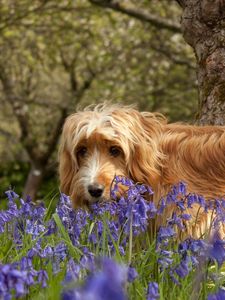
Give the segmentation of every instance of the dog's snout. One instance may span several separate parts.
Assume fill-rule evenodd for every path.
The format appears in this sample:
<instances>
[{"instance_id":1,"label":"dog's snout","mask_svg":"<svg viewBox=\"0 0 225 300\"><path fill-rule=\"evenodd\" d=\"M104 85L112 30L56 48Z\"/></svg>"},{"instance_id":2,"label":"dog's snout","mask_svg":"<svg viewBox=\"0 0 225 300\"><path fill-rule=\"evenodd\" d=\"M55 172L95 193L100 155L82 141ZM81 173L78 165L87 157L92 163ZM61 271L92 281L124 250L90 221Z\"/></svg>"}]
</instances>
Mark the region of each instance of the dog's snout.
<instances>
[{"instance_id":1,"label":"dog's snout","mask_svg":"<svg viewBox=\"0 0 225 300\"><path fill-rule=\"evenodd\" d=\"M90 184L88 187L88 191L91 196L97 198L102 196L104 189L104 185L95 183L94 184Z\"/></svg>"}]
</instances>

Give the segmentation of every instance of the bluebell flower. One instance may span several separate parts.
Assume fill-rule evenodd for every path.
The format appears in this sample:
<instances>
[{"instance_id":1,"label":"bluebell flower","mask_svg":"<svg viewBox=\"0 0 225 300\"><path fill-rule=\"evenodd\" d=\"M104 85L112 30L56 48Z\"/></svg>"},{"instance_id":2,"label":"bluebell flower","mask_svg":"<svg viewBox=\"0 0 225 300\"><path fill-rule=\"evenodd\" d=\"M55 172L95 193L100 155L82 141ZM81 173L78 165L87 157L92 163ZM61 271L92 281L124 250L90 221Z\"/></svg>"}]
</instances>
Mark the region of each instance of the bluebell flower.
<instances>
[{"instance_id":1,"label":"bluebell flower","mask_svg":"<svg viewBox=\"0 0 225 300\"><path fill-rule=\"evenodd\" d=\"M4 265L0 265L0 297L4 296L4 299L10 299L10 295L14 290L17 298L24 296L27 292L27 287L28 283L27 276L28 272L26 271L22 271L17 269L17 265L15 264L8 264Z\"/></svg>"},{"instance_id":2,"label":"bluebell flower","mask_svg":"<svg viewBox=\"0 0 225 300\"><path fill-rule=\"evenodd\" d=\"M150 282L148 286L147 295L147 300L154 300L159 299L160 296L159 291L158 283L154 282Z\"/></svg>"},{"instance_id":3,"label":"bluebell flower","mask_svg":"<svg viewBox=\"0 0 225 300\"><path fill-rule=\"evenodd\" d=\"M74 280L79 278L79 275L81 270L81 266L79 264L75 263L75 261L71 258L70 258L67 264L67 269L66 280L67 282L71 281L72 278Z\"/></svg>"},{"instance_id":4,"label":"bluebell flower","mask_svg":"<svg viewBox=\"0 0 225 300\"><path fill-rule=\"evenodd\" d=\"M125 254L125 251L123 246L121 245L119 245L119 251L122 256L126 255Z\"/></svg>"},{"instance_id":5,"label":"bluebell flower","mask_svg":"<svg viewBox=\"0 0 225 300\"><path fill-rule=\"evenodd\" d=\"M45 226L42 224L38 224L38 221L34 221L34 222L29 219L27 219L26 222L26 233L31 234L34 239L39 236L39 235L45 231Z\"/></svg>"},{"instance_id":6,"label":"bluebell flower","mask_svg":"<svg viewBox=\"0 0 225 300\"><path fill-rule=\"evenodd\" d=\"M150 201L148 204L149 208L148 210L148 214L149 218L154 218L155 217L157 212L157 208L155 206L154 202Z\"/></svg>"},{"instance_id":7,"label":"bluebell flower","mask_svg":"<svg viewBox=\"0 0 225 300\"><path fill-rule=\"evenodd\" d=\"M175 236L176 233L175 232L172 226L165 227L161 226L158 232L157 237L157 241L160 242L161 242L166 239L169 239Z\"/></svg>"},{"instance_id":8,"label":"bluebell flower","mask_svg":"<svg viewBox=\"0 0 225 300\"><path fill-rule=\"evenodd\" d=\"M176 202L177 207L182 211L185 211L186 210L185 201L184 200L180 200Z\"/></svg>"},{"instance_id":9,"label":"bluebell flower","mask_svg":"<svg viewBox=\"0 0 225 300\"><path fill-rule=\"evenodd\" d=\"M62 242L59 243L59 244L54 247L54 255L61 259L62 260L64 260L67 256L67 251L68 253L66 245Z\"/></svg>"},{"instance_id":10,"label":"bluebell flower","mask_svg":"<svg viewBox=\"0 0 225 300\"><path fill-rule=\"evenodd\" d=\"M186 187L187 189L187 184L183 182L179 182L177 189L178 189L178 193L184 196L185 196L187 192Z\"/></svg>"},{"instance_id":11,"label":"bluebell flower","mask_svg":"<svg viewBox=\"0 0 225 300\"><path fill-rule=\"evenodd\" d=\"M139 215L142 219L144 222L148 217L147 215L150 208L148 204L144 199L144 198L141 197L137 200L136 205L136 209Z\"/></svg>"},{"instance_id":12,"label":"bluebell flower","mask_svg":"<svg viewBox=\"0 0 225 300\"><path fill-rule=\"evenodd\" d=\"M96 244L98 242L97 239L96 234L92 232L88 237L88 241L93 244Z\"/></svg>"},{"instance_id":13,"label":"bluebell flower","mask_svg":"<svg viewBox=\"0 0 225 300\"><path fill-rule=\"evenodd\" d=\"M166 207L166 200L163 198L162 198L159 205L159 208L157 212L158 215L162 215L163 214Z\"/></svg>"},{"instance_id":14,"label":"bluebell flower","mask_svg":"<svg viewBox=\"0 0 225 300\"><path fill-rule=\"evenodd\" d=\"M165 250L161 250L159 254L158 264L159 264L161 270L168 268L173 262L173 254L175 254L171 251Z\"/></svg>"},{"instance_id":15,"label":"bluebell flower","mask_svg":"<svg viewBox=\"0 0 225 300\"><path fill-rule=\"evenodd\" d=\"M225 260L225 241L220 239L216 239L214 238L210 244L210 246L209 255L211 259L215 259L217 262L219 266L221 266Z\"/></svg>"},{"instance_id":16,"label":"bluebell flower","mask_svg":"<svg viewBox=\"0 0 225 300\"><path fill-rule=\"evenodd\" d=\"M173 269L171 269L170 271L169 269L169 274L170 278L176 285L180 285L180 283L178 279L176 277Z\"/></svg>"},{"instance_id":17,"label":"bluebell flower","mask_svg":"<svg viewBox=\"0 0 225 300\"><path fill-rule=\"evenodd\" d=\"M194 253L192 254L197 254L199 256L205 256L208 251L208 245L204 240L198 239L200 240L189 239L189 249Z\"/></svg>"},{"instance_id":18,"label":"bluebell flower","mask_svg":"<svg viewBox=\"0 0 225 300\"><path fill-rule=\"evenodd\" d=\"M133 282L138 276L138 274L135 268L131 267L129 267L128 270L128 276L127 274L128 280L127 278L128 282Z\"/></svg>"},{"instance_id":19,"label":"bluebell flower","mask_svg":"<svg viewBox=\"0 0 225 300\"><path fill-rule=\"evenodd\" d=\"M38 283L41 284L42 288L45 288L47 285L48 275L46 271L45 270L42 270L38 271Z\"/></svg>"},{"instance_id":20,"label":"bluebell flower","mask_svg":"<svg viewBox=\"0 0 225 300\"><path fill-rule=\"evenodd\" d=\"M201 206L199 207L205 208L206 204L206 202L203 196L198 195L197 197L198 199L198 204Z\"/></svg>"},{"instance_id":21,"label":"bluebell flower","mask_svg":"<svg viewBox=\"0 0 225 300\"><path fill-rule=\"evenodd\" d=\"M29 271L27 271L26 284L28 287L34 285L36 282L36 277L38 276L38 272L32 268L31 267Z\"/></svg>"},{"instance_id":22,"label":"bluebell flower","mask_svg":"<svg viewBox=\"0 0 225 300\"><path fill-rule=\"evenodd\" d=\"M224 300L225 298L225 290L221 288L220 288L217 293L213 294L210 294L207 299L208 300Z\"/></svg>"},{"instance_id":23,"label":"bluebell flower","mask_svg":"<svg viewBox=\"0 0 225 300\"><path fill-rule=\"evenodd\" d=\"M169 219L167 223L169 224L167 225L177 225L180 230L183 230L184 228L184 226L182 220L180 216L177 216L176 212L175 211L172 215L172 218Z\"/></svg>"},{"instance_id":24,"label":"bluebell flower","mask_svg":"<svg viewBox=\"0 0 225 300\"><path fill-rule=\"evenodd\" d=\"M103 223L101 220L96 220L95 226L97 231L98 237L101 237L102 233L104 228Z\"/></svg>"},{"instance_id":25,"label":"bluebell flower","mask_svg":"<svg viewBox=\"0 0 225 300\"><path fill-rule=\"evenodd\" d=\"M183 278L187 276L189 273L191 268L189 268L190 261L188 257L187 257L183 259L180 263L175 269L175 271L179 277Z\"/></svg>"},{"instance_id":26,"label":"bluebell flower","mask_svg":"<svg viewBox=\"0 0 225 300\"><path fill-rule=\"evenodd\" d=\"M44 258L51 258L54 254L54 249L50 246L46 246L41 253L41 257Z\"/></svg>"},{"instance_id":27,"label":"bluebell flower","mask_svg":"<svg viewBox=\"0 0 225 300\"><path fill-rule=\"evenodd\" d=\"M22 271L28 270L32 269L33 265L32 264L32 259L28 257L24 256L24 258L23 256L20 262L20 267Z\"/></svg>"},{"instance_id":28,"label":"bluebell flower","mask_svg":"<svg viewBox=\"0 0 225 300\"><path fill-rule=\"evenodd\" d=\"M12 190L9 190L4 193L7 195L8 200L14 202L15 199L19 198L19 195L17 194Z\"/></svg>"},{"instance_id":29,"label":"bluebell flower","mask_svg":"<svg viewBox=\"0 0 225 300\"><path fill-rule=\"evenodd\" d=\"M99 271L96 271L87 278L83 286L79 288L69 289L67 290L65 289L62 295L62 299L69 300L84 300L88 299L95 300L127 300L124 289L123 290L123 285L126 281L127 273L127 268L124 267L117 264L109 258L102 258L101 261L101 267Z\"/></svg>"},{"instance_id":30,"label":"bluebell flower","mask_svg":"<svg viewBox=\"0 0 225 300\"><path fill-rule=\"evenodd\" d=\"M93 271L95 268L94 254L87 249L88 248L84 248L83 250L84 254L81 258L80 260L80 264L82 268L89 269L87 270Z\"/></svg>"},{"instance_id":31,"label":"bluebell flower","mask_svg":"<svg viewBox=\"0 0 225 300\"><path fill-rule=\"evenodd\" d=\"M186 221L189 221L191 219L191 215L190 214L186 214L184 213L180 215L180 218Z\"/></svg>"},{"instance_id":32,"label":"bluebell flower","mask_svg":"<svg viewBox=\"0 0 225 300\"><path fill-rule=\"evenodd\" d=\"M190 208L194 207L192 206L196 201L195 197L196 199L196 195L194 194L190 194L188 195L187 196L187 208Z\"/></svg>"}]
</instances>

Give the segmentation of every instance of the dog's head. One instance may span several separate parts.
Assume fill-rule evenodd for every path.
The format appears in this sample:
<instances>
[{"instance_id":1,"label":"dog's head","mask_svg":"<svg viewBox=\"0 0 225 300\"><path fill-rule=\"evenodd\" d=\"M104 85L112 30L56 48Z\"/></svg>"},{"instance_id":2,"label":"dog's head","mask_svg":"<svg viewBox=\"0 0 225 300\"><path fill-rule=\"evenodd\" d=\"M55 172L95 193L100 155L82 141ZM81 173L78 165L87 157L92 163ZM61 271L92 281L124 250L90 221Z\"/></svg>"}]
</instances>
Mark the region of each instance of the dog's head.
<instances>
[{"instance_id":1,"label":"dog's head","mask_svg":"<svg viewBox=\"0 0 225 300\"><path fill-rule=\"evenodd\" d=\"M120 175L128 177L137 182L141 182L153 185L157 184L160 174L160 165L161 155L158 145L158 140L161 133L162 121L161 116L145 112L141 113L131 107L123 107L116 105L108 106L104 105L98 105L92 109L89 107L83 111L78 112L68 117L64 125L59 154L59 165L60 185L61 191L70 196L74 206L88 205L100 201L104 201L110 199L110 190L113 179L116 175Z\"/></svg>"}]
</instances>

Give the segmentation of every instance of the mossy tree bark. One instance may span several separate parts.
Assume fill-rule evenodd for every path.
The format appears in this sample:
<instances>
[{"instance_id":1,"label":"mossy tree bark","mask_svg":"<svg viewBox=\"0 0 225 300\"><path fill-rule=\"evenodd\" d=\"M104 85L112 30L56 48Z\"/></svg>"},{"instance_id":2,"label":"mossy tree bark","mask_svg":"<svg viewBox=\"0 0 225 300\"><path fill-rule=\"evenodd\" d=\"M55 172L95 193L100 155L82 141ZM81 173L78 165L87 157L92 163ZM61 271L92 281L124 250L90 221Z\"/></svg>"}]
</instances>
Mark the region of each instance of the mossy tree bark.
<instances>
[{"instance_id":1,"label":"mossy tree bark","mask_svg":"<svg viewBox=\"0 0 225 300\"><path fill-rule=\"evenodd\" d=\"M181 22L182 31L185 41L194 49L197 62L197 73L199 92L199 124L203 125L207 124L218 125L225 125L225 0L203 0L199 1L193 0L178 0L179 4L183 7L183 12Z\"/></svg>"}]
</instances>

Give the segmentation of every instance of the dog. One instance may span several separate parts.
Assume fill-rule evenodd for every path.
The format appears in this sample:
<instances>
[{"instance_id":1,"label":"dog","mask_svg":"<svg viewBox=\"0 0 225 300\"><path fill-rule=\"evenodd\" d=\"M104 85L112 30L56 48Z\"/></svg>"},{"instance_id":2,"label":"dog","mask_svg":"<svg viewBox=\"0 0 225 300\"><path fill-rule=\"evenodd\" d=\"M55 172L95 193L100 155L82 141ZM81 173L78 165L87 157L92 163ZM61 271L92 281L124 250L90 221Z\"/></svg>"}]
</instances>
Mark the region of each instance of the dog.
<instances>
[{"instance_id":1,"label":"dog","mask_svg":"<svg viewBox=\"0 0 225 300\"><path fill-rule=\"evenodd\" d=\"M157 206L160 198L170 190L171 186L181 181L186 183L189 192L201 195L208 199L215 199L225 196L225 126L203 126L187 125L180 123L168 123L166 118L160 113L140 112L131 106L100 104L96 106L88 107L71 115L66 119L63 129L59 153L59 165L60 187L61 191L70 196L74 207L91 205L93 203L110 200L110 190L113 178L117 175L128 177L134 181L150 185L154 192L154 201Z\"/></svg>"}]
</instances>

